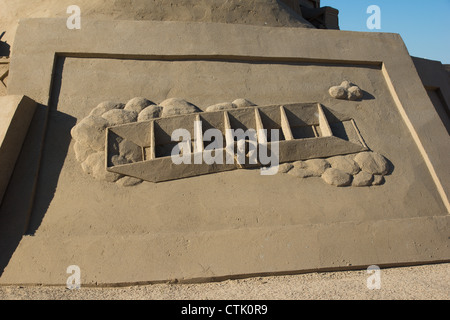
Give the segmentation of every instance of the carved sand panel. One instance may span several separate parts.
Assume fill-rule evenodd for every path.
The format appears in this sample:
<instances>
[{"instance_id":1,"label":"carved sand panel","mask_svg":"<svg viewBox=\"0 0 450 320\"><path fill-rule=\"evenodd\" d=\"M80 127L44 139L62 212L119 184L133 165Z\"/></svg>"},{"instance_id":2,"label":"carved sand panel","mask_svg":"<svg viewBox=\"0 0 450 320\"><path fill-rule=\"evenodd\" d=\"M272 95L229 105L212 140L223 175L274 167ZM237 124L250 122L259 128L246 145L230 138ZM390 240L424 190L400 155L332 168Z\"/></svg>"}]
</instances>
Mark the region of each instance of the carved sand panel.
<instances>
[{"instance_id":1,"label":"carved sand panel","mask_svg":"<svg viewBox=\"0 0 450 320\"><path fill-rule=\"evenodd\" d=\"M0 283L60 284L68 265L81 264L85 285L148 283L172 280L181 281L216 280L256 274L272 274L325 269L442 261L449 258L447 176L443 159L448 156L448 134L438 119L402 41L397 35L247 26L243 25L114 21L84 21L83 28L73 33L58 27L66 22L58 20L22 21L16 39L15 58L8 88L11 92L23 91L48 108L41 128L35 124L31 137L39 137L24 152L19 164L30 172L26 177L18 176L11 185L23 195L24 201L16 202L9 196L1 216L27 215L27 231L34 237L24 237L11 256ZM279 129L280 160L279 174L267 176L261 174L262 165L248 162L252 154L244 154L244 162L233 161L229 169L213 164L199 176L197 167L175 165L170 156L177 142L171 139L172 130L184 128L192 137L208 129ZM360 99L335 99L328 91L345 79L357 85L363 93ZM195 159L195 150L207 149L210 144L192 142L190 155ZM260 139L273 143L276 137L271 132ZM114 30L114 36L101 41L105 30ZM250 146L253 139L244 139L244 147ZM201 128L194 125L197 119L203 119ZM173 41L156 41L162 37Z\"/></svg>"}]
</instances>

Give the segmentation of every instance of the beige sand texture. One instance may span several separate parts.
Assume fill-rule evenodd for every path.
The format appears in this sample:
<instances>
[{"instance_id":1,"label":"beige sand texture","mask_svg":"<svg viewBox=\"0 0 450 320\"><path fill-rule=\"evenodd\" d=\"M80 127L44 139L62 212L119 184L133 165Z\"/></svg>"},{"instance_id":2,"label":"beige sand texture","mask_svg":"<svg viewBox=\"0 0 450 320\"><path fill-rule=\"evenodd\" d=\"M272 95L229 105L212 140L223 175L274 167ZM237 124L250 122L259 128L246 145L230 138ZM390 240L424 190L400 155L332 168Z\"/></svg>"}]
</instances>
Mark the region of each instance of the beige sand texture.
<instances>
[{"instance_id":1,"label":"beige sand texture","mask_svg":"<svg viewBox=\"0 0 450 320\"><path fill-rule=\"evenodd\" d=\"M0 203L1 203L6 189L8 185L18 157L20 152L36 107L36 103L27 97L21 96L8 96L6 97L0 97L0 176Z\"/></svg>"},{"instance_id":2,"label":"beige sand texture","mask_svg":"<svg viewBox=\"0 0 450 320\"><path fill-rule=\"evenodd\" d=\"M380 66L368 65L291 62L251 62L251 56L245 60L211 59L138 60L110 58L64 57L56 64L57 91L53 90L52 103L36 192L27 234L21 241L1 279L3 283L34 283L59 284L64 281L66 266L76 264L83 268L89 284L157 282L172 279L186 280L207 279L264 273L381 264L403 263L409 260L438 261L448 257L445 230L447 223L447 211L434 180L412 135L400 112ZM329 109L352 117L369 147L390 160L393 171L382 186L370 188L338 188L326 185L320 178L300 179L287 175L261 176L258 170L244 170L179 180L158 184L146 183L127 189L96 180L85 174L76 158L70 133L75 124L86 117L99 103L110 100L125 103L138 95L158 103L172 97L183 97L203 109L218 102L244 97L259 105L284 104L308 101L320 102ZM167 22L89 22L81 29L86 50L108 50L102 43L96 43L97 33L114 26L116 33L129 34L130 30L146 30L147 37L164 32L171 37L183 30L183 40L189 42L200 33L212 41L188 48L178 43L160 43L150 50L184 54L185 50L198 53L222 50L240 53L249 50L261 55L261 47L267 48L267 55L290 54L277 46L275 41L282 37L289 42L303 34L306 39L289 47L291 54L327 55L321 50L325 46L335 47L334 41L368 41L365 36L342 32L343 40L335 39L337 31L273 28L269 34L266 27L218 24L190 24ZM11 71L11 88L39 96L37 92L49 92L32 80L36 76L45 80L54 68L50 65L46 72L30 73L24 79L19 71L40 60L21 60L32 46L35 57L46 57L50 51L24 31L33 26L42 30L52 30L53 38L46 46L63 46L56 51L71 52L74 41L59 42L55 27L63 21L57 20L29 20L23 23L15 48L18 54ZM348 78L366 92L365 100L357 101L338 100L330 96L328 89ZM398 38L387 34L392 50L409 61L408 70L413 71L414 66ZM130 38L128 46L119 45L120 50L148 50ZM417 99L428 99L417 75L412 86L417 86ZM222 33L240 35L229 39L229 43L211 40ZM446 150L446 140L442 140L440 152ZM335 53L344 57L349 55L343 50ZM258 43L250 42L257 35L261 36ZM436 241L443 244L435 248L429 248ZM243 40L248 41L248 47L240 47ZM17 214L15 207L10 206L11 214ZM411 108L418 100L405 104ZM384 46L379 46L380 54L385 52ZM62 28L61 37L69 33ZM321 51L310 51L314 45Z\"/></svg>"},{"instance_id":3,"label":"beige sand texture","mask_svg":"<svg viewBox=\"0 0 450 320\"><path fill-rule=\"evenodd\" d=\"M205 23L173 22L165 10L143 11L143 17L162 21L117 21L83 20L83 28L77 33L65 29L65 19L22 20L14 43L9 92L26 94L41 103L20 160L7 197L2 209L0 234L14 240L3 245L1 264L6 267L0 279L1 284L40 284L61 286L65 283L67 266L75 264L82 268L85 285L129 285L138 283L193 282L326 269L363 268L371 264L394 265L407 263L440 262L449 260L448 175L445 165L449 148L446 130L439 121L400 36L387 34L366 34L287 27L305 26L277 5L275 0L244 2L267 11L245 25L236 24L242 17L222 16L224 9L177 18ZM337 113L348 115L354 120L367 146L390 160L390 172L382 185L365 188L335 188L316 177L302 179L289 175L262 177L258 170L241 170L155 184L147 182L128 188L95 179L84 172L78 161L70 131L104 100L125 104L134 97L144 97L158 103L170 98L181 97L204 109L219 102L245 98L259 105L316 102ZM144 291L141 297L164 298L205 298L205 292L217 297L238 297L232 293L249 284L248 297L268 298L261 288L267 280L271 291L282 290L278 298L301 297L289 284L292 280L316 291L311 297L329 297L321 291L322 275L243 280L203 285L134 287L117 294L122 297L136 297L133 290ZM328 90L348 78L363 91L362 99L353 101L333 99ZM9 12L36 12L45 16L65 17L65 6L55 12L28 8L23 2L14 2ZM118 19L137 19L136 12L126 17L114 7L103 8L94 3L91 17L100 19L103 12ZM445 298L446 287L433 285L424 297ZM360 281L361 272L332 274L342 281ZM416 269L421 275L436 269L436 278L449 270L447 265ZM373 298L420 297L414 292L404 295L397 290ZM14 287L6 287L0 292L13 297L29 294ZM405 272L389 269L394 283L404 278ZM372 298L368 293L349 291L348 297ZM57 291L44 291L44 296L65 298ZM87 291L95 298L102 292L109 298L113 291ZM16 28L13 21L1 28ZM144 292L161 289L155 296ZM17 201L21 194L28 194L23 201ZM113 30L109 39L104 32ZM334 298L346 296L337 292ZM241 12L226 10L231 15ZM223 24L205 22L233 22ZM198 41L199 33L205 41Z\"/></svg>"},{"instance_id":4,"label":"beige sand texture","mask_svg":"<svg viewBox=\"0 0 450 320\"><path fill-rule=\"evenodd\" d=\"M445 264L387 269L381 269L381 288L377 290L368 290L367 285L368 274L365 270L359 271L333 272L329 273L315 273L293 276L261 277L204 284L162 284L147 286L137 286L122 288L88 288L81 286L81 290L70 291L63 287L0 287L0 300L195 300L325 300L450 300L450 264Z\"/></svg>"}]
</instances>

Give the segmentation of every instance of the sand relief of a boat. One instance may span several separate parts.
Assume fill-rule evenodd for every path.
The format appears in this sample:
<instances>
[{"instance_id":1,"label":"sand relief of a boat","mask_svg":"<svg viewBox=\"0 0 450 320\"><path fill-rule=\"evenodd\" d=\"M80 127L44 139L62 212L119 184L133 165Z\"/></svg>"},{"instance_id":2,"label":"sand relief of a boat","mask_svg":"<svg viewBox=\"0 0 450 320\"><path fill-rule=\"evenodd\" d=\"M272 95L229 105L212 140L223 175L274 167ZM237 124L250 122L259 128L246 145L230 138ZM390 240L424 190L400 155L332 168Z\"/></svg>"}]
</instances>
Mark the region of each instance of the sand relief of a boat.
<instances>
[{"instance_id":1,"label":"sand relief of a boat","mask_svg":"<svg viewBox=\"0 0 450 320\"><path fill-rule=\"evenodd\" d=\"M329 109L319 103L298 103L294 104L262 106L211 112L196 113L122 125L108 128L106 135L106 168L110 172L132 177L155 183L247 168L264 166L259 159L254 163L249 163L249 144L256 141L247 141L246 162L238 161L238 141L234 141L234 163L225 160L231 149L227 149L227 135L240 129L244 132L254 131L265 133L256 137L257 143L266 146L269 153L277 149L279 164L296 161L330 157L357 153L369 150L362 137L354 120L350 117ZM172 140L172 132L181 128L187 130L191 137L201 136L211 129L216 129L222 133L223 140L219 145L225 146L214 150L215 154L224 159L223 163L196 163L196 158L208 148L208 142L192 140L189 157L191 157L189 164L175 164L172 156L174 148L181 142ZM139 156L131 163L117 163L113 158L118 156L124 142L139 152ZM277 141L273 141L272 130L277 130L279 134ZM276 142L277 148L273 147ZM196 124L201 123L200 127Z\"/></svg>"}]
</instances>

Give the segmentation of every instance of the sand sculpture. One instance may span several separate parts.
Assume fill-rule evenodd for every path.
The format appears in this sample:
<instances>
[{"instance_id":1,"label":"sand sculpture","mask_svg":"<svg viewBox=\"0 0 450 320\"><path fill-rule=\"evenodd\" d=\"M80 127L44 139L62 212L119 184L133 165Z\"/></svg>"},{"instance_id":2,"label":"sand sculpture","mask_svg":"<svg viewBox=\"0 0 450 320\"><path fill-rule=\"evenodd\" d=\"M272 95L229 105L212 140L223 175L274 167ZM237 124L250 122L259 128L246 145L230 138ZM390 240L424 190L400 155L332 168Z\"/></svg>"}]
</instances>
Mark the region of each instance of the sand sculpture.
<instances>
[{"instance_id":1,"label":"sand sculpture","mask_svg":"<svg viewBox=\"0 0 450 320\"><path fill-rule=\"evenodd\" d=\"M301 178L322 177L325 182L340 187L351 185L361 187L381 184L389 170L389 164L380 154L364 152L367 148L352 118L340 116L339 126L349 121L345 134L350 143L346 146L339 140L330 140L324 149L321 139L335 138L321 106L303 104L297 105L259 107L245 99L237 99L232 102L225 102L206 107L204 113L196 106L186 100L174 98L168 99L157 105L146 98L136 97L125 104L112 102L104 102L94 108L90 114L72 129L72 136L76 142L74 148L77 160L81 163L84 172L98 179L116 183L122 186L135 186L143 181L158 182L214 173L242 168L245 163L233 163L220 166L200 168L197 163L191 166L191 171L187 173L185 167L174 169L170 164L174 143L168 139L161 138L161 134L171 135L170 130L175 130L179 126L192 127L192 120L201 122L220 129L225 138L227 126L231 129L237 129L241 124L246 131L253 126L265 129L279 129L282 134L281 149L278 162L284 164L280 171ZM318 139L312 153L295 151L303 149L307 144L311 144L314 139ZM158 159L166 162L165 174L155 172L163 169L155 163ZM357 155L324 158L328 156L350 153L357 151L363 152ZM147 165L146 174L132 171L139 166ZM139 138L145 136L148 131L152 131L150 137L137 142ZM233 114L232 109L241 109L238 114ZM199 113L195 118L183 116ZM151 121L169 117L168 121ZM226 147L222 144L220 152L224 152ZM160 134L155 128L156 124L160 130ZM288 144L290 140L297 144ZM119 136L123 131L125 136Z\"/></svg>"},{"instance_id":2,"label":"sand sculpture","mask_svg":"<svg viewBox=\"0 0 450 320\"><path fill-rule=\"evenodd\" d=\"M334 86L330 88L329 92L332 97L338 99L346 99L352 101L354 101L359 100L363 98L363 93L361 89L357 86L353 84L349 81L345 80L338 86Z\"/></svg>"},{"instance_id":3,"label":"sand sculpture","mask_svg":"<svg viewBox=\"0 0 450 320\"><path fill-rule=\"evenodd\" d=\"M30 7L27 1L15 1L0 12L1 41L12 45L10 59L0 60L0 92L3 109L12 112L1 113L0 140L0 189L4 196L0 206L0 284L66 285L68 266L80 266L82 286L123 285L166 282L202 282L258 275L272 275L327 270L366 269L369 265L390 266L450 261L449 233L450 225L449 119L450 89L448 75L441 63L411 57L398 34L343 32L325 29L338 29L337 10L321 7L318 0L289 0L77 1L82 9L81 29L68 30L66 9L72 1L47 0ZM205 138L208 129L217 133L214 161L206 162L212 141ZM236 138L228 132L240 130L264 133ZM172 134L182 128L188 137L173 141ZM279 159L278 174L266 174L275 162ZM172 159L173 154L183 160L178 164ZM231 153L225 146L235 147Z\"/></svg>"}]
</instances>

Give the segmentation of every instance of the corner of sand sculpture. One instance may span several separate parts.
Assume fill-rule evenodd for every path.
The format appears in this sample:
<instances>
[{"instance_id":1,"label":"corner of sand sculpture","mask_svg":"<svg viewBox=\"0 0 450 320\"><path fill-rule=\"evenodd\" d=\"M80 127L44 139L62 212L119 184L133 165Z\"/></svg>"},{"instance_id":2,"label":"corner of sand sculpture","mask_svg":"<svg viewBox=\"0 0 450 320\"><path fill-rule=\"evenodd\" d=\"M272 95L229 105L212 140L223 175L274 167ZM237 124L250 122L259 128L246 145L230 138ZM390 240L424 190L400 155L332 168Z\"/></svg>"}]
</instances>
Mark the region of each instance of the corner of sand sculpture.
<instances>
[{"instance_id":1,"label":"corner of sand sculpture","mask_svg":"<svg viewBox=\"0 0 450 320\"><path fill-rule=\"evenodd\" d=\"M301 271L361 268L371 265L417 264L449 261L450 255L447 230L450 226L448 160L450 152L448 134L430 101L401 38L393 34L321 31L277 0L231 1L135 1L136 5L123 7L126 1L79 1L84 10L81 30L67 30L65 10L70 1L47 1L31 9L21 0L0 13L16 18L21 12L37 19L22 20L15 38L8 32L9 41L15 40L11 66L3 64L8 94L27 95L39 104L0 209L0 284L37 284L65 286L68 266L79 265L83 276L82 285L104 286L167 282L196 282L256 275L296 273ZM194 139L172 142L171 133L183 127L191 138L212 129L227 143L227 130L263 129L264 134L244 140L244 154L232 153L230 163L195 164L198 151L210 150L210 139L198 144ZM268 165L261 153L255 158L248 148L254 143L279 152L277 175L262 175ZM176 166L171 155L180 141L186 162ZM214 152L225 159L228 153L220 142ZM105 30L114 30L114 37L105 36ZM282 1L294 5L299 1Z\"/></svg>"}]
</instances>

